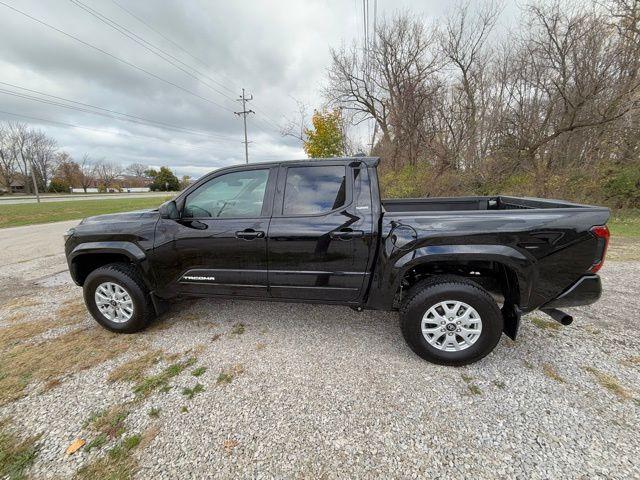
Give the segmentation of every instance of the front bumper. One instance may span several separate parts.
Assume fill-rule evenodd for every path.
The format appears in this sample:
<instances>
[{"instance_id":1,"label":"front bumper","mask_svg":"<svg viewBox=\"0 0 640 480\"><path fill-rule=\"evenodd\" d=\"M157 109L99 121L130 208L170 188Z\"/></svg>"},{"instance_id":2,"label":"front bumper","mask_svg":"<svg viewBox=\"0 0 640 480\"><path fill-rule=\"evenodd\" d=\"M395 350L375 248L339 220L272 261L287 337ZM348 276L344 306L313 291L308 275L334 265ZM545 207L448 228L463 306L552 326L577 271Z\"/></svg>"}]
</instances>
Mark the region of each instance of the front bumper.
<instances>
[{"instance_id":1,"label":"front bumper","mask_svg":"<svg viewBox=\"0 0 640 480\"><path fill-rule=\"evenodd\" d=\"M571 307L583 305L588 305L594 303L600 298L602 291L601 281L599 275L585 275L556 298L540 308L550 308Z\"/></svg>"}]
</instances>

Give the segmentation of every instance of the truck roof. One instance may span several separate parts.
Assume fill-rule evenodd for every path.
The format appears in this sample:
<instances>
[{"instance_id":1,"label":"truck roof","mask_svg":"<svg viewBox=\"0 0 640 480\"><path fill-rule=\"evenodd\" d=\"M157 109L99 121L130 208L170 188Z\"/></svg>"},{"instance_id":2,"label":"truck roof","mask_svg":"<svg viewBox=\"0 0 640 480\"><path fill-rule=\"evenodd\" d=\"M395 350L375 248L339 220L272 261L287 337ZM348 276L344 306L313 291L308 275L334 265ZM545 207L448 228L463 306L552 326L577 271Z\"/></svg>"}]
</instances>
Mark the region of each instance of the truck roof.
<instances>
[{"instance_id":1,"label":"truck roof","mask_svg":"<svg viewBox=\"0 0 640 480\"><path fill-rule=\"evenodd\" d=\"M269 166L293 163L316 163L333 162L331 163L340 162L361 162L366 164L369 166L378 166L380 159L379 157L355 156L351 157L314 158L292 160L286 160L266 162L258 162L246 164L237 164L217 169L216 172L224 169L235 168L246 165L251 166Z\"/></svg>"}]
</instances>

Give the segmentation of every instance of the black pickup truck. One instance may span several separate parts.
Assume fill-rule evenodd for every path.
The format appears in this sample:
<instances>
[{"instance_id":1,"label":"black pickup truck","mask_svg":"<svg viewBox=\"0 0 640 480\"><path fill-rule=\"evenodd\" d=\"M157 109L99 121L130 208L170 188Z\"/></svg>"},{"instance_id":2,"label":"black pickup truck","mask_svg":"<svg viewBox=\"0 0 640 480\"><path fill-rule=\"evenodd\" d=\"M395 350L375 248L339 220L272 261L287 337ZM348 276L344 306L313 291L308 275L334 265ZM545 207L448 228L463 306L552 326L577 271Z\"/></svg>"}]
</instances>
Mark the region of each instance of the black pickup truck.
<instances>
[{"instance_id":1,"label":"black pickup truck","mask_svg":"<svg viewBox=\"0 0 640 480\"><path fill-rule=\"evenodd\" d=\"M155 210L88 217L66 233L66 256L73 280L84 289L84 298L89 311L102 326L117 332L132 332L144 328L173 297L207 296L348 305L355 309L399 310L402 333L410 347L420 356L437 364L460 365L479 360L493 350L503 332L515 340L522 314L539 309L565 325L573 319L558 308L594 303L601 295L601 282L596 272L602 267L609 237L609 209L551 200L502 196L380 200L377 173L378 158L357 157L245 165L215 170Z\"/></svg>"}]
</instances>

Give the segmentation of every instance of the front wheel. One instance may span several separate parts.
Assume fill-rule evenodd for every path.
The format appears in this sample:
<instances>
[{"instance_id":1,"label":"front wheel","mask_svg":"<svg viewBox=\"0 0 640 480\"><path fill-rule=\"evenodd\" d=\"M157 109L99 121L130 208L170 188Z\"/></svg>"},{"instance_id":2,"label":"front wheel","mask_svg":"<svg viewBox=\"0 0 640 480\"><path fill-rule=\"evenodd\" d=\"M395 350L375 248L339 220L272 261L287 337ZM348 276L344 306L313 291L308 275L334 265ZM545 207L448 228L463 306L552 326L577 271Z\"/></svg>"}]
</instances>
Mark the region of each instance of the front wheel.
<instances>
[{"instance_id":1,"label":"front wheel","mask_svg":"<svg viewBox=\"0 0 640 480\"><path fill-rule=\"evenodd\" d=\"M410 290L401 307L400 318L403 335L408 344L416 354L433 363L454 366L469 364L479 360L491 352L499 341L503 328L502 314L496 302L488 292L476 283L466 279L457 277L444 277L440 280L436 277L418 283Z\"/></svg>"},{"instance_id":2,"label":"front wheel","mask_svg":"<svg viewBox=\"0 0 640 480\"><path fill-rule=\"evenodd\" d=\"M144 328L155 315L148 291L134 266L120 263L115 263L100 267L90 273L86 279L83 286L85 304L93 317L100 325L114 332L130 333L138 331Z\"/></svg>"}]
</instances>

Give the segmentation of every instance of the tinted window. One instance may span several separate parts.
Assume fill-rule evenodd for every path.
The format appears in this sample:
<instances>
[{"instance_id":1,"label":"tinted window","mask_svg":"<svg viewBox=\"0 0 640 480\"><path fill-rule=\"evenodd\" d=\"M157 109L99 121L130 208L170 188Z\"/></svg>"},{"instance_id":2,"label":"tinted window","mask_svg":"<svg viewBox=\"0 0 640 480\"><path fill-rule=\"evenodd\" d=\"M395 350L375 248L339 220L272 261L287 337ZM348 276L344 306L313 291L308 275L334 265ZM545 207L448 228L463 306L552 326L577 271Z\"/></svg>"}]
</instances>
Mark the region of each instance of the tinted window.
<instances>
[{"instance_id":1,"label":"tinted window","mask_svg":"<svg viewBox=\"0 0 640 480\"><path fill-rule=\"evenodd\" d=\"M316 167L292 167L287 169L287 176L285 189L283 215L294 215L317 214L330 211L345 204L345 166L318 166Z\"/></svg>"},{"instance_id":2,"label":"tinted window","mask_svg":"<svg viewBox=\"0 0 640 480\"><path fill-rule=\"evenodd\" d=\"M236 217L257 217L261 215L262 208L269 170L250 170L231 173L214 178L201 186L187 197L183 216L191 218L205 218L210 217L215 218Z\"/></svg>"}]
</instances>

